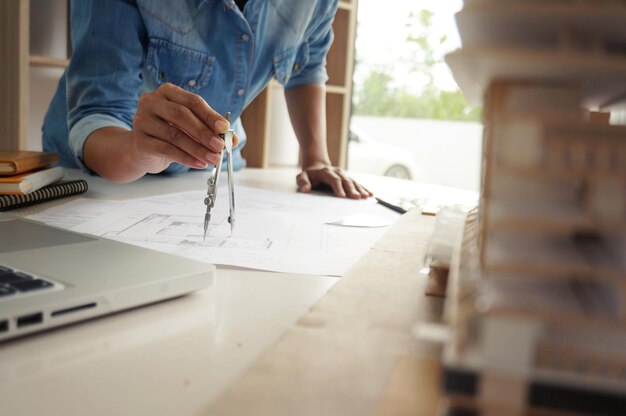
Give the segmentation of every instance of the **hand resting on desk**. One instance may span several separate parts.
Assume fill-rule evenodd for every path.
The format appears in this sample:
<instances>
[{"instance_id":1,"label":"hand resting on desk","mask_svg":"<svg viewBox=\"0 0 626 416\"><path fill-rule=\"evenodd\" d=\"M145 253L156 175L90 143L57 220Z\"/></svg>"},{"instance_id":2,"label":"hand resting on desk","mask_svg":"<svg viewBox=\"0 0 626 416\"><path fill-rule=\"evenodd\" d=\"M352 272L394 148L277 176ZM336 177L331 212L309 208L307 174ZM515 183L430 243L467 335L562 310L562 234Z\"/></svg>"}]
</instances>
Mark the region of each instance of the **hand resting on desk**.
<instances>
[{"instance_id":1,"label":"hand resting on desk","mask_svg":"<svg viewBox=\"0 0 626 416\"><path fill-rule=\"evenodd\" d=\"M351 199L365 199L374 195L371 192L351 178L340 168L322 164L306 168L296 177L299 192L307 193L313 190L331 190L335 196L343 198L347 197Z\"/></svg>"}]
</instances>

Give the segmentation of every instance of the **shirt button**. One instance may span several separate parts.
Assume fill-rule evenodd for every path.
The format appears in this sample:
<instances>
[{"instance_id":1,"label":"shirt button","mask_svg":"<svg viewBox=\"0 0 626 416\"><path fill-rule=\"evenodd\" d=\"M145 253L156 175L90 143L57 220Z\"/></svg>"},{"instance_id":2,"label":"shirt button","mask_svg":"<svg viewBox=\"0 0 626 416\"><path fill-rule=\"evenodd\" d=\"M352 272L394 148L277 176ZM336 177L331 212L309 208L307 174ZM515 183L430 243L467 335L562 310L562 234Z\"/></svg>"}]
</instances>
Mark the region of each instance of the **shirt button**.
<instances>
[{"instance_id":1,"label":"shirt button","mask_svg":"<svg viewBox=\"0 0 626 416\"><path fill-rule=\"evenodd\" d=\"M241 38L242 38L243 41L248 41L249 39L249 35L247 34L243 34Z\"/></svg>"},{"instance_id":2,"label":"shirt button","mask_svg":"<svg viewBox=\"0 0 626 416\"><path fill-rule=\"evenodd\" d=\"M192 79L193 80L189 80L188 83L188 84L190 87L194 87L196 85L196 81Z\"/></svg>"},{"instance_id":3,"label":"shirt button","mask_svg":"<svg viewBox=\"0 0 626 416\"><path fill-rule=\"evenodd\" d=\"M244 89L240 89L237 91L237 95L240 96L242 96L245 92L245 90Z\"/></svg>"}]
</instances>

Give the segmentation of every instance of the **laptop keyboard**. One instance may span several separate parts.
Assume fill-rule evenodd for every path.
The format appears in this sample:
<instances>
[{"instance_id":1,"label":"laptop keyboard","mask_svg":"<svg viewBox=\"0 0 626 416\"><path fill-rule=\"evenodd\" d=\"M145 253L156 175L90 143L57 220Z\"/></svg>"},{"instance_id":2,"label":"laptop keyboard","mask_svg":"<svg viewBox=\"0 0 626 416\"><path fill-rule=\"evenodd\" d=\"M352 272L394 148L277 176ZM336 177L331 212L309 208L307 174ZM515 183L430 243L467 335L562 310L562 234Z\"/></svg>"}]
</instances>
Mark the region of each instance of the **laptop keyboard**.
<instances>
[{"instance_id":1,"label":"laptop keyboard","mask_svg":"<svg viewBox=\"0 0 626 416\"><path fill-rule=\"evenodd\" d=\"M2 299L16 295L23 294L46 289L52 289L55 285L51 282L36 276L20 271L15 270L5 266L0 265L0 299Z\"/></svg>"}]
</instances>

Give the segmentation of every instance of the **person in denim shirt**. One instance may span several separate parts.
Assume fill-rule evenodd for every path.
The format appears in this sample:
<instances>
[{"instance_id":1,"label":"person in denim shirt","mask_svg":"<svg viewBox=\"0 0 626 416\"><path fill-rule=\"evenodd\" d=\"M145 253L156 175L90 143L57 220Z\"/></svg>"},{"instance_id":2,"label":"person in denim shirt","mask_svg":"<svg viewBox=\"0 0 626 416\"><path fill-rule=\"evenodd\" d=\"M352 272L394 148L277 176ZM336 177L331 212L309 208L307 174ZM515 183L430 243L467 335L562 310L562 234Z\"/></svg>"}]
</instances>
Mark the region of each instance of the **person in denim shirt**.
<instances>
[{"instance_id":1,"label":"person in denim shirt","mask_svg":"<svg viewBox=\"0 0 626 416\"><path fill-rule=\"evenodd\" d=\"M192 168L204 169L217 163L223 142L218 135L230 128L222 113L231 112L238 143L234 153L235 169L246 165L239 152L246 139L239 117L244 108L259 94L273 77L284 85L289 114L301 148L302 172L296 177L299 190L306 193L314 187L328 185L339 197L366 198L372 194L330 163L325 138L325 58L333 38L332 24L337 8L337 0L93 0L75 0L71 5L73 53L69 66L63 75L44 121L43 134L43 149L60 153L62 165L81 169L117 182L130 182L148 173L182 173Z\"/></svg>"}]
</instances>

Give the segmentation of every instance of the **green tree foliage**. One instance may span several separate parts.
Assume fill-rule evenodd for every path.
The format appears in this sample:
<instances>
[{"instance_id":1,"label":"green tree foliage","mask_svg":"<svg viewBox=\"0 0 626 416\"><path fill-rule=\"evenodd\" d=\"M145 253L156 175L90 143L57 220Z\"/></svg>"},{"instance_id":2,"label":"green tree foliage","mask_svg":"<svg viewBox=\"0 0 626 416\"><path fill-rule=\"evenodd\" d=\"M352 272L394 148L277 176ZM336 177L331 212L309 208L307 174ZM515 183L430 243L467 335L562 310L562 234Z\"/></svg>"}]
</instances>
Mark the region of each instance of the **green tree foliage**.
<instances>
[{"instance_id":1,"label":"green tree foliage","mask_svg":"<svg viewBox=\"0 0 626 416\"><path fill-rule=\"evenodd\" d=\"M435 68L443 63L442 46L447 40L445 36L433 41L429 35L433 14L425 9L416 15L411 15L407 24L411 30L411 34L406 41L413 46L412 52L408 58L409 73L426 81L423 90L418 94L410 93L405 87L393 85L395 80L388 69L370 69L363 83L356 88L354 108L354 114L388 117L417 118L447 120L459 120L476 121L481 119L481 110L468 105L465 99L460 91L447 91L439 89L435 83L434 74Z\"/></svg>"}]
</instances>

